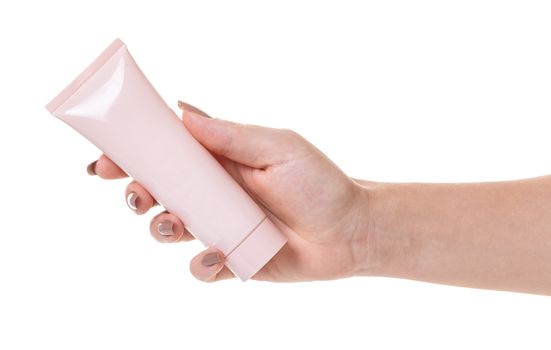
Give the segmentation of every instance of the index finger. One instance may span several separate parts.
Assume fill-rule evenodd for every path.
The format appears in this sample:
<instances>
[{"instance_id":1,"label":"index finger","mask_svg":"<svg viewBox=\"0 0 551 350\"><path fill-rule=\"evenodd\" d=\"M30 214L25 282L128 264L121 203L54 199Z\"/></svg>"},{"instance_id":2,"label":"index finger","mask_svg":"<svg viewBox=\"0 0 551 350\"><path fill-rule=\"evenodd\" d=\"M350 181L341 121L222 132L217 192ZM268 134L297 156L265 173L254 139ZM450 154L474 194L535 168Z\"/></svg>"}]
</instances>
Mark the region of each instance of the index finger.
<instances>
[{"instance_id":1,"label":"index finger","mask_svg":"<svg viewBox=\"0 0 551 350\"><path fill-rule=\"evenodd\" d=\"M88 165L87 170L88 174L93 175L97 175L104 179L118 179L128 177L128 175L109 158L104 154L99 157L99 159L93 162Z\"/></svg>"}]
</instances>

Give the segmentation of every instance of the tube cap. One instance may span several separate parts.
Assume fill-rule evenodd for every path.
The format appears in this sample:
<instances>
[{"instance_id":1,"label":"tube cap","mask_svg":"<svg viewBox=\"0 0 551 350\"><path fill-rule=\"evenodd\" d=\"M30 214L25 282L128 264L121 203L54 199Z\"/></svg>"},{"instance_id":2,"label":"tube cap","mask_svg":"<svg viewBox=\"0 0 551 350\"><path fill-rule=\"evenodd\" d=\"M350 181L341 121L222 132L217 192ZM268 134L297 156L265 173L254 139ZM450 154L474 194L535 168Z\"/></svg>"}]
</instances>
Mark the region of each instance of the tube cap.
<instances>
[{"instance_id":1,"label":"tube cap","mask_svg":"<svg viewBox=\"0 0 551 350\"><path fill-rule=\"evenodd\" d=\"M226 266L239 278L244 282L251 278L255 274L285 245L287 239L281 232L272 222L269 218L265 218L255 230L238 246L226 257Z\"/></svg>"}]
</instances>

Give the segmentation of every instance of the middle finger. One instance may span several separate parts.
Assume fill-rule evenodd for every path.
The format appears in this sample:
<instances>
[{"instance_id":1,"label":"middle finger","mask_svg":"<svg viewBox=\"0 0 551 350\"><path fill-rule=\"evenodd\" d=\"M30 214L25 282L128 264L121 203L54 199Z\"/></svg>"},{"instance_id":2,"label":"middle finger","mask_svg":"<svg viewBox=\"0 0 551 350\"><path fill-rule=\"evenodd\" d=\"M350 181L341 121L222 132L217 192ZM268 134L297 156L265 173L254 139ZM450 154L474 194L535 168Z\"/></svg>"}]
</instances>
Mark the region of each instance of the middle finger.
<instances>
[{"instance_id":1,"label":"middle finger","mask_svg":"<svg viewBox=\"0 0 551 350\"><path fill-rule=\"evenodd\" d=\"M145 188L136 182L134 181L127 186L125 193L126 202L129 208L137 214L141 215L147 212L151 208L157 204L157 202Z\"/></svg>"}]
</instances>

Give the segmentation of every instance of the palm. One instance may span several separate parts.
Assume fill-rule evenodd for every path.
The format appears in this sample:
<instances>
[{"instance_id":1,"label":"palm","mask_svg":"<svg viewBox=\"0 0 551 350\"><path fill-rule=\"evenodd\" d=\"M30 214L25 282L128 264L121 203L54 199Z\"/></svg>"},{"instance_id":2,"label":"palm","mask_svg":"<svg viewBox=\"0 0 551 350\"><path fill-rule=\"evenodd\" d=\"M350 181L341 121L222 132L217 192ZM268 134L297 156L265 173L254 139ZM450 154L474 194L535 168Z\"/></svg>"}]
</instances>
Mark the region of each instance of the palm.
<instances>
[{"instance_id":1,"label":"palm","mask_svg":"<svg viewBox=\"0 0 551 350\"><path fill-rule=\"evenodd\" d=\"M354 228L350 216L357 214L352 211L356 184L341 172L336 166L312 145L308 144L304 149L298 150L299 154L292 156L292 161L280 163L264 169L254 169L234 162L222 157L218 157L219 161L265 210L273 221L281 228L288 238L288 242L264 268L255 275L253 279L276 281L295 281L329 279L342 277L348 274L351 263L350 244Z\"/></svg>"}]
</instances>

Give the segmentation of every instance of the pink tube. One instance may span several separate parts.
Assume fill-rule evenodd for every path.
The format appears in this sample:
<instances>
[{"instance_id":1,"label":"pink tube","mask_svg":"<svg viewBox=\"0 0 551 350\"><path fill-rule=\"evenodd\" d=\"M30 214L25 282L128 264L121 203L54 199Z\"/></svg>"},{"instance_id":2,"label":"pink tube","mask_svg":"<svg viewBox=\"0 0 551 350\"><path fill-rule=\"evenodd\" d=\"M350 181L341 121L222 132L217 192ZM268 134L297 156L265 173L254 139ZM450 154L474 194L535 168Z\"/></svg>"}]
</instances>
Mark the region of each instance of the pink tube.
<instances>
[{"instance_id":1,"label":"pink tube","mask_svg":"<svg viewBox=\"0 0 551 350\"><path fill-rule=\"evenodd\" d=\"M259 207L202 145L193 138L181 121L162 99L138 67L121 40L116 39L103 53L57 96L46 107L48 111L69 125L98 147L128 174L148 190L161 205L182 219L189 231L205 245L218 248L226 257L226 264L234 274L244 281L250 278L276 254L286 242L286 238Z\"/></svg>"}]
</instances>

